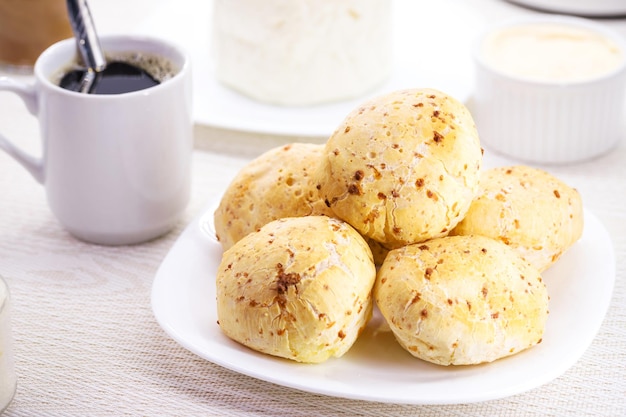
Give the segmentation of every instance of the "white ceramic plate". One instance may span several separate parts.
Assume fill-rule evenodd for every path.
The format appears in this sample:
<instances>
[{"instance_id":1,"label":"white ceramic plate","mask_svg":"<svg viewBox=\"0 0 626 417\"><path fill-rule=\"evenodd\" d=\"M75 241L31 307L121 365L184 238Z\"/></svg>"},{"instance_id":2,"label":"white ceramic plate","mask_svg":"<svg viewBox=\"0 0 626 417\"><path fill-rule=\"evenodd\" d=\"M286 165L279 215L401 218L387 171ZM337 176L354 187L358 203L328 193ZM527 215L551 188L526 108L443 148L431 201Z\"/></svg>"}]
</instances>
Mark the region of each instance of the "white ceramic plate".
<instances>
[{"instance_id":1,"label":"white ceramic plate","mask_svg":"<svg viewBox=\"0 0 626 417\"><path fill-rule=\"evenodd\" d=\"M544 276L551 297L549 318L542 343L524 352L485 365L444 367L430 364L412 357L397 344L390 332L386 331L380 316L376 315L350 351L341 358L314 365L301 364L255 352L223 336L217 323L215 292L215 276L222 252L211 231L212 205L205 215L192 222L185 230L162 263L155 277L152 292L152 306L157 321L172 338L197 355L231 370L263 380L309 392L352 399L409 404L444 404L478 402L513 395L539 386L559 376L575 363L590 345L600 326L610 302L615 275L614 253L609 235L595 216L586 211L584 236Z\"/></svg>"},{"instance_id":2,"label":"white ceramic plate","mask_svg":"<svg viewBox=\"0 0 626 417\"><path fill-rule=\"evenodd\" d=\"M474 37L483 28L483 19L477 12L460 0L441 0L434 2L407 0L394 0L394 70L388 82L363 97L331 104L306 107L285 107L269 105L250 99L223 86L214 79L210 54L211 1L182 0L178 2L167 2L151 11L151 15L136 28L137 33L163 37L184 47L190 52L193 61L194 105L194 121L198 124L221 128L252 132L309 137L328 137L348 113L367 98L401 88L430 87L439 89L462 101L468 99L473 83L473 67L469 50Z\"/></svg>"}]
</instances>

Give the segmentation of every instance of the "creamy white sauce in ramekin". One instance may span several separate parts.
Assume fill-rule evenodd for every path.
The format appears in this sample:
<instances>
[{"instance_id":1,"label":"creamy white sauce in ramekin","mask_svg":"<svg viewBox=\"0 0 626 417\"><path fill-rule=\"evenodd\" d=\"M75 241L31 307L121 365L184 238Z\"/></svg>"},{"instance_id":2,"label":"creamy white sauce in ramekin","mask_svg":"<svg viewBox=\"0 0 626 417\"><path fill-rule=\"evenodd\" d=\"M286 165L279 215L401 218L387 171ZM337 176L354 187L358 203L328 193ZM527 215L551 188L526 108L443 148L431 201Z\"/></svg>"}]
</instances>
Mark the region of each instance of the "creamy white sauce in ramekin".
<instances>
[{"instance_id":1,"label":"creamy white sauce in ramekin","mask_svg":"<svg viewBox=\"0 0 626 417\"><path fill-rule=\"evenodd\" d=\"M509 26L493 32L484 39L481 49L482 57L485 63L496 70L509 75L540 81L577 82L596 78L610 73L619 67L625 59L624 51L615 43L603 34L588 28L561 23L545 23L539 22Z\"/></svg>"}]
</instances>

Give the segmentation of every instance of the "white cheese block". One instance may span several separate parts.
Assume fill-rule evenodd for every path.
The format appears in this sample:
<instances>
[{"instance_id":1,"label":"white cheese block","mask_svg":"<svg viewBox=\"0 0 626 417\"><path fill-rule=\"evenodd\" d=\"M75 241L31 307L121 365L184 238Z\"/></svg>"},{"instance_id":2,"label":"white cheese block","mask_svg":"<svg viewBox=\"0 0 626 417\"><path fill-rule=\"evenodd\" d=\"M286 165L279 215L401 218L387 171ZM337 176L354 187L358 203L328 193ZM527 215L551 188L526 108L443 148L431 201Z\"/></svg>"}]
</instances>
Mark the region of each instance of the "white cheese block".
<instances>
[{"instance_id":1,"label":"white cheese block","mask_svg":"<svg viewBox=\"0 0 626 417\"><path fill-rule=\"evenodd\" d=\"M216 0L214 4L212 46L216 77L220 82L258 101L283 105L307 105L331 102L360 96L383 82L391 72L392 61L391 0Z\"/></svg>"}]
</instances>

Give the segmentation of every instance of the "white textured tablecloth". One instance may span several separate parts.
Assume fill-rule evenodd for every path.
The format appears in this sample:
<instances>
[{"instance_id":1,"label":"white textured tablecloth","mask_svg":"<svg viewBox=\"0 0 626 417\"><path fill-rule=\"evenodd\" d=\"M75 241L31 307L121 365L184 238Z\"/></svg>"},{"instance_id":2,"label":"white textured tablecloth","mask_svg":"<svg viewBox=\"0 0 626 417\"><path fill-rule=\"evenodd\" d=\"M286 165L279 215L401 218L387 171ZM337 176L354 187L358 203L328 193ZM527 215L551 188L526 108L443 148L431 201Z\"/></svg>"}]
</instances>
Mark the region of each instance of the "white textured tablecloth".
<instances>
[{"instance_id":1,"label":"white textured tablecloth","mask_svg":"<svg viewBox=\"0 0 626 417\"><path fill-rule=\"evenodd\" d=\"M127 247L101 247L77 241L63 230L48 210L43 189L12 159L0 152L0 274L6 278L13 295L13 318L18 391L5 416L380 416L626 416L626 139L614 152L589 162L570 166L552 167L548 170L580 190L587 208L595 214L609 231L615 248L617 263L614 295L603 325L587 352L572 368L552 382L522 394L490 402L444 406L409 406L356 401L310 394L279 386L235 373L197 357L168 337L155 321L150 304L151 285L158 267L185 226L253 155L290 139L239 133L200 127L196 130L198 147L193 162L193 196L185 216L174 231L164 237L145 244ZM3 94L0 98L0 132L18 140L26 149L36 153L39 148L36 121L28 115L16 99Z\"/></svg>"}]
</instances>

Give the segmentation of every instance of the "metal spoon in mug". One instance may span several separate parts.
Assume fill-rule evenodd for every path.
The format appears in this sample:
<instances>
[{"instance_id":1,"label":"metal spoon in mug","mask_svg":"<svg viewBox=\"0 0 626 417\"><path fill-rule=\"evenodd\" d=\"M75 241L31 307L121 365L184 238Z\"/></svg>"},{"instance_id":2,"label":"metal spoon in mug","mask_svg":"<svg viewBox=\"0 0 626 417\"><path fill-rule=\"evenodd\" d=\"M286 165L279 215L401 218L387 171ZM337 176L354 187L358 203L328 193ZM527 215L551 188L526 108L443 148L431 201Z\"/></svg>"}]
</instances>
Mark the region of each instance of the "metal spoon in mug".
<instances>
[{"instance_id":1,"label":"metal spoon in mug","mask_svg":"<svg viewBox=\"0 0 626 417\"><path fill-rule=\"evenodd\" d=\"M93 87L97 74L105 70L107 64L97 34L93 20L86 0L67 0L67 6L68 14L77 44L79 52L87 69L81 81L79 92L83 93L89 93Z\"/></svg>"},{"instance_id":2,"label":"metal spoon in mug","mask_svg":"<svg viewBox=\"0 0 626 417\"><path fill-rule=\"evenodd\" d=\"M92 17L86 0L67 0L67 6L69 18L75 37L78 50L87 69L77 69L67 72L60 81L60 87L73 91L91 94L116 94L140 90L159 84L158 80L151 74L142 68L123 61L117 61L107 62L101 48Z\"/></svg>"}]
</instances>

